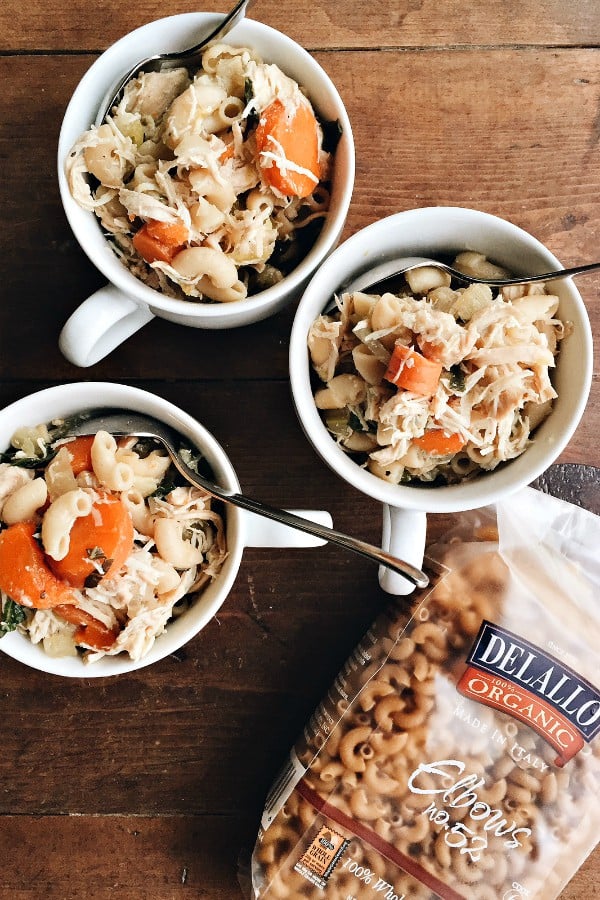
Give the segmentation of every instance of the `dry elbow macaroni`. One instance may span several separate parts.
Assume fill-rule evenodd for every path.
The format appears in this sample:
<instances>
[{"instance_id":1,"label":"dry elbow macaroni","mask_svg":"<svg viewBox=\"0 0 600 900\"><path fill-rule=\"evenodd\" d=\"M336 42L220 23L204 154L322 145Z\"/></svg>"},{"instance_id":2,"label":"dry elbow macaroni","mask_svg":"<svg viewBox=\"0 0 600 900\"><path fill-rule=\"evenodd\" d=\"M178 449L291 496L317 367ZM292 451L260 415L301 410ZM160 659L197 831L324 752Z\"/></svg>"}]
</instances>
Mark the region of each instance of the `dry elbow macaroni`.
<instances>
[{"instance_id":1,"label":"dry elbow macaroni","mask_svg":"<svg viewBox=\"0 0 600 900\"><path fill-rule=\"evenodd\" d=\"M430 550L434 586L421 594L411 618L393 607L373 625L310 720L268 798L252 861L253 897L322 900L375 897L456 900L553 900L599 839L600 820L596 800L600 779L600 686L596 672L600 622L595 603L600 585L592 561L600 534L597 517L576 510L565 533L566 505L528 489L498 510L497 529L492 509L464 515L458 528ZM545 585L528 574L542 566L553 568Z\"/></svg>"},{"instance_id":2,"label":"dry elbow macaroni","mask_svg":"<svg viewBox=\"0 0 600 900\"><path fill-rule=\"evenodd\" d=\"M180 615L207 583L217 577L227 553L224 522L208 494L181 481L166 454L152 446L141 446L134 437L117 442L112 435L100 430L94 437L87 457L76 464L66 422L38 429L21 429L0 467L0 545L22 525L32 529L27 548L27 559L11 561L11 571L0 570L1 636L15 620L21 632L51 655L73 655L80 652L87 663L109 654L128 653L134 661L145 655L173 617ZM103 547L103 508L118 505L133 537L117 572ZM77 519L85 522L85 557L74 562L78 573L83 565L89 573L81 583L54 569L68 558ZM86 640L84 629L78 629L61 613L61 603L71 604L80 611L84 622L97 622L106 629L104 646ZM61 585L59 602L47 595L43 584ZM33 576L27 573L33 564Z\"/></svg>"}]
</instances>

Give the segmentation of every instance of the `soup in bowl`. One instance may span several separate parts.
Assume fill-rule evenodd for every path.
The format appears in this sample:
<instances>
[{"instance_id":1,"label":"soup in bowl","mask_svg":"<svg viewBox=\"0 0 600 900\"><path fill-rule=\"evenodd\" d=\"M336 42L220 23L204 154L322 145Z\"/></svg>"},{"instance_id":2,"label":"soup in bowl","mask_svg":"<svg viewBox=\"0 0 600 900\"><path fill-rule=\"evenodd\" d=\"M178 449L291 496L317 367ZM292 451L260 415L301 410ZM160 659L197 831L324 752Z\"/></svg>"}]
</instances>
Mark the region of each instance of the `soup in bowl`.
<instances>
[{"instance_id":1,"label":"soup in bowl","mask_svg":"<svg viewBox=\"0 0 600 900\"><path fill-rule=\"evenodd\" d=\"M94 124L98 108L113 85L139 59L141 46L146 54L182 49L194 44L219 21L213 13L188 13L155 21L128 34L102 54L83 77L66 110L59 139L58 174L61 199L75 238L110 283L83 303L64 326L59 346L70 361L83 366L95 363L155 316L197 328L231 328L255 322L277 312L298 295L314 270L337 244L344 225L354 184L354 147L351 126L342 100L330 77L310 54L286 36L258 22L244 19L227 35L227 41L207 47L200 70L179 69L144 74L130 81L106 123Z\"/></svg>"},{"instance_id":2,"label":"soup in bowl","mask_svg":"<svg viewBox=\"0 0 600 900\"><path fill-rule=\"evenodd\" d=\"M245 546L315 547L325 542L215 500L180 476L162 447L150 439L122 438L98 429L84 438L71 434L72 423L81 423L92 409L109 408L145 414L166 424L179 433L186 462L224 488L238 494L241 488L231 462L215 438L190 415L157 395L140 389L115 383L89 382L58 385L24 397L0 411L0 651L40 671L71 677L105 677L130 672L170 656L205 628L224 603L236 578ZM332 517L322 511L305 511L304 515L330 526Z\"/></svg>"},{"instance_id":3,"label":"soup in bowl","mask_svg":"<svg viewBox=\"0 0 600 900\"><path fill-rule=\"evenodd\" d=\"M290 377L295 407L306 434L324 460L346 481L384 504L384 548L420 566L425 540L425 513L457 511L490 504L534 480L562 453L581 418L590 388L592 367L591 330L582 297L569 278L531 290L461 289L447 283L437 270L425 270L398 287L346 294L343 286L383 261L413 256L459 259L462 264L526 275L560 268L560 263L538 240L505 220L471 209L439 208L407 211L372 224L349 239L326 261L307 287L296 313L290 344ZM411 590L407 582L382 572L382 586L397 593ZM338 305L322 315L336 293Z\"/></svg>"}]
</instances>

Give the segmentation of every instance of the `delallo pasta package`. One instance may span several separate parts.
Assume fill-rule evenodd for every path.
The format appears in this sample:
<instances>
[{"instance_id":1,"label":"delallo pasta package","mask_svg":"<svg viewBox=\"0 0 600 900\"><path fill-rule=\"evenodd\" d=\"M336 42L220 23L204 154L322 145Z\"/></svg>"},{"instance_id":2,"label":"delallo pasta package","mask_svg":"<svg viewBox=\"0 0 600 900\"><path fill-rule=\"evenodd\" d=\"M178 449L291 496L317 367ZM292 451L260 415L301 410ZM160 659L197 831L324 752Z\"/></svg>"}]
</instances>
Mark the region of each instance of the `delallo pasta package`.
<instances>
[{"instance_id":1,"label":"delallo pasta package","mask_svg":"<svg viewBox=\"0 0 600 900\"><path fill-rule=\"evenodd\" d=\"M600 671L598 652L600 645L600 518L528 487L498 506L462 514L451 531L427 549L431 586L414 598L411 617L397 604L378 618L355 650L299 738L266 803L251 865L252 898L309 898L313 900L402 900L406 898L454 900L553 900L594 847L600 835Z\"/></svg>"}]
</instances>

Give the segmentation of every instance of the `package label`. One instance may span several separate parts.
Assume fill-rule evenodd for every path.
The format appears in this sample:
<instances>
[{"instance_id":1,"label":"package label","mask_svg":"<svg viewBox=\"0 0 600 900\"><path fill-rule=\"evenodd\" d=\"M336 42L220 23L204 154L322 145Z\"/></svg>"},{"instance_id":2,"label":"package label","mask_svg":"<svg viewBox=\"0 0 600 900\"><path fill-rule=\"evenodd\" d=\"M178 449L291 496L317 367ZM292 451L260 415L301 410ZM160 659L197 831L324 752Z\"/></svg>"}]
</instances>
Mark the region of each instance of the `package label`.
<instances>
[{"instance_id":1,"label":"package label","mask_svg":"<svg viewBox=\"0 0 600 900\"><path fill-rule=\"evenodd\" d=\"M484 621L467 660L468 666L457 686L461 693L471 699L504 712L528 725L545 739L559 754L555 764L562 766L582 749L600 730L600 695L595 688L566 665L525 639L489 621Z\"/></svg>"},{"instance_id":2,"label":"package label","mask_svg":"<svg viewBox=\"0 0 600 900\"><path fill-rule=\"evenodd\" d=\"M318 887L324 888L331 874L349 843L345 837L329 827L324 825L320 829L296 865L294 869Z\"/></svg>"}]
</instances>

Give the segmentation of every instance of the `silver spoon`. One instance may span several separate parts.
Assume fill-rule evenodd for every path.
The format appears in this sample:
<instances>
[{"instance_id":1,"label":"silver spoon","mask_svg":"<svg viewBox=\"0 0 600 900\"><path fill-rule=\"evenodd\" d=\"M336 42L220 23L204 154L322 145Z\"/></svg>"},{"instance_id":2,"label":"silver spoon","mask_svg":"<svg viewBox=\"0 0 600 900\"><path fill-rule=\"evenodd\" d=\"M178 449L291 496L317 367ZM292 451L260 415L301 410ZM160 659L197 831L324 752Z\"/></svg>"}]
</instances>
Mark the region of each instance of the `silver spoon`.
<instances>
[{"instance_id":1,"label":"silver spoon","mask_svg":"<svg viewBox=\"0 0 600 900\"><path fill-rule=\"evenodd\" d=\"M272 507L231 490L215 484L187 464L179 449L186 442L178 432L151 416L126 410L104 409L95 409L84 412L84 419L69 424L68 434L75 436L94 434L99 430L104 430L116 437L131 436L155 439L165 448L179 472L192 484L204 490L213 497L333 543L371 559L404 576L418 587L426 587L430 580L421 570L389 554L377 547L284 510Z\"/></svg>"},{"instance_id":2,"label":"silver spoon","mask_svg":"<svg viewBox=\"0 0 600 900\"><path fill-rule=\"evenodd\" d=\"M514 276L506 278L490 278L468 275L445 263L425 257L406 257L398 259L391 259L377 265L342 285L336 292L338 296L344 293L361 292L367 291L383 282L387 281L413 270L425 267L435 267L448 273L455 279L465 284L480 283L496 286L504 286L544 281L568 277L600 269L600 261L541 274ZM327 314L335 309L337 305L335 295L323 310L323 314Z\"/></svg>"},{"instance_id":3,"label":"silver spoon","mask_svg":"<svg viewBox=\"0 0 600 900\"><path fill-rule=\"evenodd\" d=\"M100 104L96 118L96 125L101 124L112 109L119 101L126 83L141 72L161 71L180 67L193 68L200 66L202 52L208 44L215 42L225 36L243 17L255 0L238 0L235 6L223 19L220 24L209 33L201 42L186 50L176 52L153 55L138 63L122 76L118 82L110 88Z\"/></svg>"}]
</instances>

